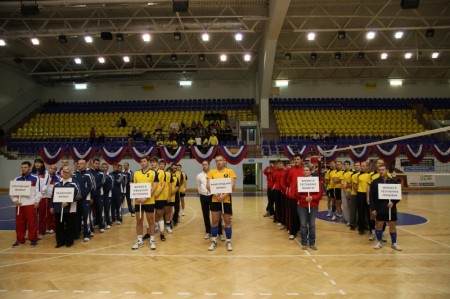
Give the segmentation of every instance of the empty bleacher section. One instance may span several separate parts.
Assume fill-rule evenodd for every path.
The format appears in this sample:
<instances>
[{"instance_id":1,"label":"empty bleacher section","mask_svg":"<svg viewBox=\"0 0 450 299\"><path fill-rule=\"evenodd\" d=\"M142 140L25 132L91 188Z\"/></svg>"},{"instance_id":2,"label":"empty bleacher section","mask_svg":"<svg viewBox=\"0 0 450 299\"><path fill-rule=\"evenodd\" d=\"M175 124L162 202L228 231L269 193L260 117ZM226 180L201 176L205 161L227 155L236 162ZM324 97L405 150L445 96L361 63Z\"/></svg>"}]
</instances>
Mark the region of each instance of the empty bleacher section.
<instances>
[{"instance_id":1,"label":"empty bleacher section","mask_svg":"<svg viewBox=\"0 0 450 299\"><path fill-rule=\"evenodd\" d=\"M44 106L42 110L25 124L12 133L8 143L8 150L28 154L37 154L39 146L44 145L49 148L63 146L73 146L80 148L90 146L89 141L91 127L95 127L96 137L103 133L106 137L102 144L109 146L123 146L128 144L128 137L133 127L142 131L144 135L148 132L153 135L158 127L162 129L157 136L168 137L170 124L176 123L180 126L182 121L188 129L193 122L200 123L205 128L212 124L220 124L219 137L221 143L232 140L226 139L226 130L231 121L256 121L256 115L251 111L255 99L211 99L207 100L194 99L192 100L168 100L93 102L57 102ZM126 127L118 126L118 121L122 116L127 122ZM144 138L137 138L136 145L144 142Z\"/></svg>"},{"instance_id":2,"label":"empty bleacher section","mask_svg":"<svg viewBox=\"0 0 450 299\"><path fill-rule=\"evenodd\" d=\"M323 138L313 139L313 135L317 132L322 136L334 131L335 137L330 135L331 142L344 145L364 143L422 132L426 129L420 119L428 119L436 117L448 117L450 106L450 100L446 98L419 98L415 99L395 98L274 98L271 103L280 137L280 143L289 144L316 144L325 142ZM413 108L418 105L430 113L430 115L422 114L418 115L418 109ZM432 137L422 137L416 142L434 142ZM272 144L268 150L276 149Z\"/></svg>"}]
</instances>

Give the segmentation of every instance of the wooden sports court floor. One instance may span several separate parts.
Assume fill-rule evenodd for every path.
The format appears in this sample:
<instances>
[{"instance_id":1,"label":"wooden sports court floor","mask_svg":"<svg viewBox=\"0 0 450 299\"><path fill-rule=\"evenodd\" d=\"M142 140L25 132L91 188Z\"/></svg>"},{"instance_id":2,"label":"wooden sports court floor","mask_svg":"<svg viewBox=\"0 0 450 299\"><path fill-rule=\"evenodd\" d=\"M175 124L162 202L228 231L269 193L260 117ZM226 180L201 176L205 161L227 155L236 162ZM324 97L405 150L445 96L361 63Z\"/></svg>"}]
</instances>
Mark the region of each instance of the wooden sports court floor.
<instances>
[{"instance_id":1,"label":"wooden sports court floor","mask_svg":"<svg viewBox=\"0 0 450 299\"><path fill-rule=\"evenodd\" d=\"M35 249L28 245L13 249L9 246L15 241L15 232L11 230L0 230L0 298L190 298L425 298L450 298L450 192L423 192L405 195L399 206L399 211L422 216L429 221L420 225L398 227L398 242L403 248L402 253L390 249L389 242L380 250L374 250L367 234L362 236L350 231L344 225L317 219L317 251L302 251L297 240L289 241L287 233L278 229L270 219L261 217L267 201L263 193L244 194L238 193L233 196L233 236L234 250L228 253L222 241L214 252L208 252L209 240L203 239L204 231L199 201L194 195L186 198L187 208L181 223L164 243L157 239L157 249L151 252L148 245L134 252L130 248L135 242L134 218L125 214L122 226L114 225L112 229L103 234L97 233L89 243L77 242L74 247L55 249L54 237L46 237ZM10 210L8 217L2 216L1 222L12 221L14 210L10 207L3 207ZM322 200L320 211L325 209L326 201ZM8 200L4 193L1 199Z\"/></svg>"}]
</instances>

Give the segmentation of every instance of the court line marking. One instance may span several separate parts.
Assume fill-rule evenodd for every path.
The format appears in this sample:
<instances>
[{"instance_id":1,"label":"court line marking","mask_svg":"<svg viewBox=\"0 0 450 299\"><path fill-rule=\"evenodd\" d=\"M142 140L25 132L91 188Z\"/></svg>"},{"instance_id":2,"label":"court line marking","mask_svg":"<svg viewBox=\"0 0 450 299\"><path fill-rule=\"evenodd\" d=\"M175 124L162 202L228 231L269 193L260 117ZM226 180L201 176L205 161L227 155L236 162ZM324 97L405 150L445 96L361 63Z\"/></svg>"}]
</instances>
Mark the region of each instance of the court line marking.
<instances>
[{"instance_id":1,"label":"court line marking","mask_svg":"<svg viewBox=\"0 0 450 299\"><path fill-rule=\"evenodd\" d=\"M132 243L127 241L122 243L100 248L96 248L89 250L83 251L76 253L63 254L51 257L34 260L27 261L19 263L10 264L4 265L0 265L0 268L5 268L7 267L20 265L49 260L53 259L57 259L63 257L81 255L92 252L116 247L121 246ZM197 217L197 213L192 207L188 207L194 211L193 217L186 222L177 226L174 230L179 229L193 221ZM0 254L25 254L27 253L16 252L12 251L13 247L11 247L4 250L0 251ZM157 256L155 255L150 255L134 255L137 256L143 256L147 257L152 256ZM35 253L29 252L27 254L33 254ZM131 254L125 254L125 256L129 256ZM47 254L52 254L51 252Z\"/></svg>"},{"instance_id":2,"label":"court line marking","mask_svg":"<svg viewBox=\"0 0 450 299\"><path fill-rule=\"evenodd\" d=\"M433 242L448 248L450 248L450 246L446 244L440 242L427 237L421 235L410 231L401 227L397 227L397 229L401 230L414 235L419 237Z\"/></svg>"},{"instance_id":3,"label":"court line marking","mask_svg":"<svg viewBox=\"0 0 450 299\"><path fill-rule=\"evenodd\" d=\"M333 280L330 280L330 282L334 285L338 284Z\"/></svg>"},{"instance_id":4,"label":"court line marking","mask_svg":"<svg viewBox=\"0 0 450 299\"><path fill-rule=\"evenodd\" d=\"M346 295L346 292L342 290L339 290L339 293L342 295Z\"/></svg>"}]
</instances>

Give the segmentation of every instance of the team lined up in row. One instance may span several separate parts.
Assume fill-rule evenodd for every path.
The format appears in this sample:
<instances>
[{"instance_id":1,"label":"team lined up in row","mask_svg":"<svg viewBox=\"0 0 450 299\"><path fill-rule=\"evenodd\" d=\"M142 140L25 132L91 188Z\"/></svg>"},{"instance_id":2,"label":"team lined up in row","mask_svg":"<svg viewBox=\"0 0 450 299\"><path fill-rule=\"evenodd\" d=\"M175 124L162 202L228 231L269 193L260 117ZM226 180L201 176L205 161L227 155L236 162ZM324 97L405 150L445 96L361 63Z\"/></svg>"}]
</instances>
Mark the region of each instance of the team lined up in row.
<instances>
[{"instance_id":1,"label":"team lined up in row","mask_svg":"<svg viewBox=\"0 0 450 299\"><path fill-rule=\"evenodd\" d=\"M373 247L378 250L386 240L383 235L386 223L389 223L392 246L394 250L401 250L397 243L396 227L397 213L396 206L398 201L394 200L390 202L378 199L378 184L396 184L397 182L387 170L383 160L379 158L373 166L373 170L369 171L368 162L355 162L355 170L351 169L350 161L344 161L345 169L342 169L342 161L330 161L330 168L325 172L324 179L328 201L328 215L332 221L336 220L347 224L354 231L358 225L359 234L363 236L365 229L370 231L370 242L378 238L379 242ZM302 176L320 175L314 166L302 166L302 160L301 155L296 155L293 160L285 165L279 160L264 169L267 180L267 188L268 203L264 217L271 217L280 229L288 229L290 235L289 239L294 240L300 230L302 248L306 250L308 242L312 249L317 249L315 242L315 219L317 215L319 202L323 194L321 184L318 193L306 193L298 191L297 177ZM388 215L390 209L391 219Z\"/></svg>"},{"instance_id":2,"label":"team lined up in row","mask_svg":"<svg viewBox=\"0 0 450 299\"><path fill-rule=\"evenodd\" d=\"M16 241L12 247L17 247L24 244L27 230L31 246L36 246L38 239L42 239L45 234L53 234L56 230L56 249L63 246L70 247L82 233L83 241L88 242L94 234L94 227L98 227L100 233L104 233L105 229L110 229L113 223L122 224L122 203L126 197L130 215L135 216L135 209L132 205L130 197L130 181L136 181L136 176L142 175L142 169L135 175L129 168L129 164L125 162L123 172L120 164L114 164L112 173L108 173L109 166L106 162L100 165L100 159L93 159L88 169L85 160L79 160L75 162L75 172L70 168L67 160L62 160L62 166L58 172L56 165L51 165L47 172L44 163L41 159L36 159L32 169L30 162L26 161L21 164L22 175L14 180L19 181L31 181L31 196L12 196L12 201L17 207L18 211L16 215ZM183 207L182 214L184 216L184 193L187 177L185 173L181 171L181 165L174 164L165 171L166 164L163 160L159 161L151 159L152 168L144 171L146 175L154 177L157 187L152 194L152 199L158 203L156 208L161 240L165 241L164 230L164 222L168 232L172 233L172 225L176 225L179 221L180 201ZM54 187L74 189L74 201L61 203L54 202ZM149 228L148 232L152 231L151 226L155 222L151 216L152 222L148 220ZM145 161L151 162L146 156ZM151 238L154 244L154 235ZM138 223L142 220L139 216Z\"/></svg>"}]
</instances>

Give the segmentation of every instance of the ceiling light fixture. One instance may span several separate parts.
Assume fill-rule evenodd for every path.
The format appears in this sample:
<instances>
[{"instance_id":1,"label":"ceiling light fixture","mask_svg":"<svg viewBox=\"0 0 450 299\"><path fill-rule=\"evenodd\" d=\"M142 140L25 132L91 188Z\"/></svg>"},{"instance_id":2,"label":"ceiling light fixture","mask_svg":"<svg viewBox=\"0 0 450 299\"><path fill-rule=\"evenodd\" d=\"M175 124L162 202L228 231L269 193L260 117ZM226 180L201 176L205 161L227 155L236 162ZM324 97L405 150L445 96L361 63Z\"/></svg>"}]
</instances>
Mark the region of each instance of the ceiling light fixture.
<instances>
[{"instance_id":1,"label":"ceiling light fixture","mask_svg":"<svg viewBox=\"0 0 450 299\"><path fill-rule=\"evenodd\" d=\"M146 33L142 35L143 41L145 42L149 42L151 41L151 37L150 34Z\"/></svg>"},{"instance_id":2,"label":"ceiling light fixture","mask_svg":"<svg viewBox=\"0 0 450 299\"><path fill-rule=\"evenodd\" d=\"M345 39L346 35L346 32L344 31L339 31L338 34L338 39Z\"/></svg>"},{"instance_id":3,"label":"ceiling light fixture","mask_svg":"<svg viewBox=\"0 0 450 299\"><path fill-rule=\"evenodd\" d=\"M79 58L75 58L74 60L76 64L81 64L82 62L83 61Z\"/></svg>"},{"instance_id":4,"label":"ceiling light fixture","mask_svg":"<svg viewBox=\"0 0 450 299\"><path fill-rule=\"evenodd\" d=\"M227 55L226 54L222 54L221 56L220 54L220 60L223 62L227 61Z\"/></svg>"},{"instance_id":5,"label":"ceiling light fixture","mask_svg":"<svg viewBox=\"0 0 450 299\"><path fill-rule=\"evenodd\" d=\"M116 36L116 41L120 41L118 42L124 41L124 37L122 33L117 33Z\"/></svg>"},{"instance_id":6,"label":"ceiling light fixture","mask_svg":"<svg viewBox=\"0 0 450 299\"><path fill-rule=\"evenodd\" d=\"M172 62L173 61L177 61L177 55L176 54L172 54L170 58Z\"/></svg>"},{"instance_id":7,"label":"ceiling light fixture","mask_svg":"<svg viewBox=\"0 0 450 299\"><path fill-rule=\"evenodd\" d=\"M285 60L291 60L291 53L285 53Z\"/></svg>"},{"instance_id":8,"label":"ceiling light fixture","mask_svg":"<svg viewBox=\"0 0 450 299\"><path fill-rule=\"evenodd\" d=\"M0 46L6 46L6 43L4 39L0 39Z\"/></svg>"},{"instance_id":9,"label":"ceiling light fixture","mask_svg":"<svg viewBox=\"0 0 450 299\"><path fill-rule=\"evenodd\" d=\"M431 57L433 58L431 59L435 59L439 57L439 52L433 52Z\"/></svg>"},{"instance_id":10,"label":"ceiling light fixture","mask_svg":"<svg viewBox=\"0 0 450 299\"><path fill-rule=\"evenodd\" d=\"M98 59L99 63L104 64L105 62L105 58L103 57L99 57Z\"/></svg>"},{"instance_id":11,"label":"ceiling light fixture","mask_svg":"<svg viewBox=\"0 0 450 299\"><path fill-rule=\"evenodd\" d=\"M235 40L238 41L242 41L243 40L243 36L242 33L236 33L235 36Z\"/></svg>"},{"instance_id":12,"label":"ceiling light fixture","mask_svg":"<svg viewBox=\"0 0 450 299\"><path fill-rule=\"evenodd\" d=\"M205 55L203 54L199 54L198 58L199 56L199 61L205 61Z\"/></svg>"},{"instance_id":13,"label":"ceiling light fixture","mask_svg":"<svg viewBox=\"0 0 450 299\"><path fill-rule=\"evenodd\" d=\"M425 36L428 37L433 37L435 32L435 29L431 28L430 28L426 30L426 32Z\"/></svg>"},{"instance_id":14,"label":"ceiling light fixture","mask_svg":"<svg viewBox=\"0 0 450 299\"><path fill-rule=\"evenodd\" d=\"M245 54L244 56L244 60L248 62L249 61L251 60L251 55L249 54Z\"/></svg>"},{"instance_id":15,"label":"ceiling light fixture","mask_svg":"<svg viewBox=\"0 0 450 299\"><path fill-rule=\"evenodd\" d=\"M38 38L31 38L31 41L33 45L39 45L40 43Z\"/></svg>"},{"instance_id":16,"label":"ceiling light fixture","mask_svg":"<svg viewBox=\"0 0 450 299\"><path fill-rule=\"evenodd\" d=\"M84 37L86 43L92 43L93 42L93 38L90 36L88 35Z\"/></svg>"},{"instance_id":17,"label":"ceiling light fixture","mask_svg":"<svg viewBox=\"0 0 450 299\"><path fill-rule=\"evenodd\" d=\"M126 63L130 62L130 57L128 56L124 56L123 59L124 62Z\"/></svg>"},{"instance_id":18,"label":"ceiling light fixture","mask_svg":"<svg viewBox=\"0 0 450 299\"><path fill-rule=\"evenodd\" d=\"M393 86L401 86L402 84L402 80L400 79L393 79L389 80L390 85Z\"/></svg>"},{"instance_id":19,"label":"ceiling light fixture","mask_svg":"<svg viewBox=\"0 0 450 299\"><path fill-rule=\"evenodd\" d=\"M275 86L278 87L287 87L289 85L289 81L287 80L276 80L275 82Z\"/></svg>"},{"instance_id":20,"label":"ceiling light fixture","mask_svg":"<svg viewBox=\"0 0 450 299\"><path fill-rule=\"evenodd\" d=\"M311 60L315 61L316 59L317 61L317 53L311 53L310 56Z\"/></svg>"},{"instance_id":21,"label":"ceiling light fixture","mask_svg":"<svg viewBox=\"0 0 450 299\"><path fill-rule=\"evenodd\" d=\"M396 39L400 39L404 36L404 32L402 31L397 31L394 36Z\"/></svg>"},{"instance_id":22,"label":"ceiling light fixture","mask_svg":"<svg viewBox=\"0 0 450 299\"><path fill-rule=\"evenodd\" d=\"M366 34L366 38L369 40L371 40L375 38L376 33L374 31L370 31Z\"/></svg>"},{"instance_id":23,"label":"ceiling light fixture","mask_svg":"<svg viewBox=\"0 0 450 299\"><path fill-rule=\"evenodd\" d=\"M174 40L179 41L181 40L181 33L177 32L175 32L174 35Z\"/></svg>"},{"instance_id":24,"label":"ceiling light fixture","mask_svg":"<svg viewBox=\"0 0 450 299\"><path fill-rule=\"evenodd\" d=\"M146 61L148 62L152 62L152 55L146 55Z\"/></svg>"},{"instance_id":25,"label":"ceiling light fixture","mask_svg":"<svg viewBox=\"0 0 450 299\"><path fill-rule=\"evenodd\" d=\"M340 52L336 52L334 56L336 60L340 60L341 58L341 53Z\"/></svg>"},{"instance_id":26,"label":"ceiling light fixture","mask_svg":"<svg viewBox=\"0 0 450 299\"><path fill-rule=\"evenodd\" d=\"M183 81L179 81L179 85L182 86L190 86L192 85L192 81L186 80L181 80Z\"/></svg>"},{"instance_id":27,"label":"ceiling light fixture","mask_svg":"<svg viewBox=\"0 0 450 299\"><path fill-rule=\"evenodd\" d=\"M307 35L307 39L310 41L315 40L316 34L312 32Z\"/></svg>"},{"instance_id":28,"label":"ceiling light fixture","mask_svg":"<svg viewBox=\"0 0 450 299\"><path fill-rule=\"evenodd\" d=\"M387 53L381 53L381 59L383 60L387 59L388 55Z\"/></svg>"},{"instance_id":29,"label":"ceiling light fixture","mask_svg":"<svg viewBox=\"0 0 450 299\"><path fill-rule=\"evenodd\" d=\"M358 57L359 60L363 60L365 58L365 54L363 52L359 52L357 57Z\"/></svg>"},{"instance_id":30,"label":"ceiling light fixture","mask_svg":"<svg viewBox=\"0 0 450 299\"><path fill-rule=\"evenodd\" d=\"M201 37L204 42L209 41L209 34L207 33L203 33Z\"/></svg>"},{"instance_id":31,"label":"ceiling light fixture","mask_svg":"<svg viewBox=\"0 0 450 299\"><path fill-rule=\"evenodd\" d=\"M414 55L410 52L406 52L408 53L405 53L404 57L406 58L404 59L408 59L412 58L412 55Z\"/></svg>"},{"instance_id":32,"label":"ceiling light fixture","mask_svg":"<svg viewBox=\"0 0 450 299\"><path fill-rule=\"evenodd\" d=\"M74 85L76 90L83 90L87 89L87 84L85 83L77 83L75 84Z\"/></svg>"}]
</instances>

